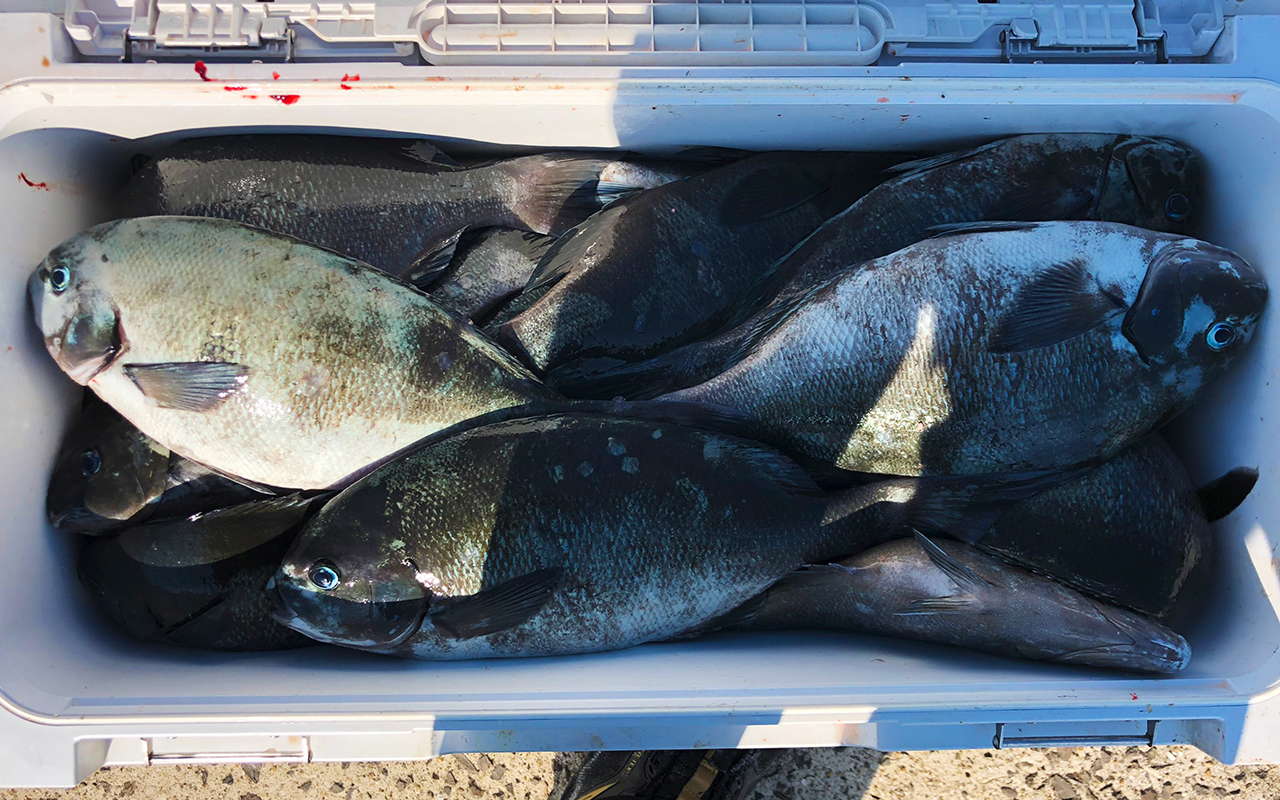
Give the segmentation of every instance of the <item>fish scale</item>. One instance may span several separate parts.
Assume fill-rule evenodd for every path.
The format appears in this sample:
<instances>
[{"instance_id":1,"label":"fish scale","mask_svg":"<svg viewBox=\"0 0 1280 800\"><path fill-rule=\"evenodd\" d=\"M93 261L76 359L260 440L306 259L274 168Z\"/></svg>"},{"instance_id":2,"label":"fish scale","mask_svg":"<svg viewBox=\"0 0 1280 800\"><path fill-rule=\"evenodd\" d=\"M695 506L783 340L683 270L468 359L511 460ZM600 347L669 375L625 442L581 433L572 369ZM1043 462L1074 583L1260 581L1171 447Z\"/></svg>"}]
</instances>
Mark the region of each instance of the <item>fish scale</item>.
<instances>
[{"instance_id":1,"label":"fish scale","mask_svg":"<svg viewBox=\"0 0 1280 800\"><path fill-rule=\"evenodd\" d=\"M41 318L55 327L80 304L113 309L124 339L124 352L87 384L136 426L177 453L237 477L272 486L320 489L424 436L477 414L554 396L502 350L422 294L348 258L289 239L226 221L160 217L101 225L57 248L51 258L74 269L78 289L58 297L35 277L31 286ZM248 370L243 384L206 411L161 407L127 375L125 365L202 362L212 346Z\"/></svg>"},{"instance_id":2,"label":"fish scale","mask_svg":"<svg viewBox=\"0 0 1280 800\"><path fill-rule=\"evenodd\" d=\"M1261 275L1236 255L1198 241L1111 223L1061 222L1019 225L928 240L827 281L754 330L739 331L741 354L727 370L701 384L661 396L663 400L706 402L737 408L760 419L768 441L847 469L890 474L962 474L1060 467L1110 456L1190 402L1209 380L1223 372L1251 335L1267 295ZM1200 262L1164 279L1190 281L1204 275L1219 276L1221 295L1206 299L1220 319L1232 319L1239 335L1233 348L1210 353L1194 321L1149 364L1125 333L1125 309L1134 306L1149 268L1160 254L1188 253ZM1070 304L1102 292L1116 308L1087 321L1088 329L1012 353L997 351L1000 326L1012 318L1032 336L1038 323L1075 314ZM1031 308L1030 292L1073 263L1083 270L1083 289L1053 296L1062 305ZM1183 308L1165 308L1165 315L1182 314Z\"/></svg>"}]
</instances>

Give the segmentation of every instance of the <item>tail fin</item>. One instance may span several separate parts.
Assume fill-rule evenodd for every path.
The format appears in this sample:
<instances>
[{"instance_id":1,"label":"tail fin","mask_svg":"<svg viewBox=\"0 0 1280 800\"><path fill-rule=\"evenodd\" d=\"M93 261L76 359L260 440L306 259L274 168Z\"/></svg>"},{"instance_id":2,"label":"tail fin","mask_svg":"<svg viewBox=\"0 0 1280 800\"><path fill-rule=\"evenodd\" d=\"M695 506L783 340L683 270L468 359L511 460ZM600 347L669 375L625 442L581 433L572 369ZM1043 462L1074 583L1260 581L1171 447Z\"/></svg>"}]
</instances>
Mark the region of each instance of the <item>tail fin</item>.
<instances>
[{"instance_id":1,"label":"tail fin","mask_svg":"<svg viewBox=\"0 0 1280 800\"><path fill-rule=\"evenodd\" d=\"M622 363L612 359L578 359L557 367L548 375L548 380L567 397L610 399L620 396L632 400L648 400L670 392L696 385L720 373L738 346L738 338L732 331L715 338L690 344L649 360L632 363Z\"/></svg>"},{"instance_id":2,"label":"tail fin","mask_svg":"<svg viewBox=\"0 0 1280 800\"><path fill-rule=\"evenodd\" d=\"M1259 477L1257 468L1238 467L1198 489L1197 493L1206 517L1211 523L1219 520L1233 512L1248 497Z\"/></svg>"},{"instance_id":3,"label":"tail fin","mask_svg":"<svg viewBox=\"0 0 1280 800\"><path fill-rule=\"evenodd\" d=\"M640 187L622 185L601 179L602 174L615 160L565 154L549 154L512 159L494 166L509 172L523 189L512 201L512 211L519 223L512 227L525 227L533 232L558 236L581 223L610 204L637 191Z\"/></svg>"},{"instance_id":4,"label":"tail fin","mask_svg":"<svg viewBox=\"0 0 1280 800\"><path fill-rule=\"evenodd\" d=\"M970 544L980 541L996 519L1013 504L1079 476L1085 468L1069 470L1046 470L980 475L933 477L889 477L883 480L857 486L834 496L828 506L822 524L830 526L874 507L877 528L883 541L911 534L911 528L927 534L947 535Z\"/></svg>"}]
</instances>

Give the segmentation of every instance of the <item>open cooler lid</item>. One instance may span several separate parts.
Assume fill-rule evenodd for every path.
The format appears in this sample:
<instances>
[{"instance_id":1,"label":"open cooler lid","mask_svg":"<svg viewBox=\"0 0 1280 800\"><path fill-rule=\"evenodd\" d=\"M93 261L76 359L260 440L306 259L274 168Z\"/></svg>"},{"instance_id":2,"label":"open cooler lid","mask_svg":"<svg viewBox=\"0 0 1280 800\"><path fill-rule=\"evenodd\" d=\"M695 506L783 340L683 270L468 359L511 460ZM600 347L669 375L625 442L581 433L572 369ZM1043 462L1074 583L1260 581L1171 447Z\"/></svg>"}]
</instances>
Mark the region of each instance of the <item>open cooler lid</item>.
<instances>
[{"instance_id":1,"label":"open cooler lid","mask_svg":"<svg viewBox=\"0 0 1280 800\"><path fill-rule=\"evenodd\" d=\"M1205 57L1224 29L1224 0L767 0L650 0L565 0L561 2L525 2L521 0L415 0L227 2L186 2L182 0L66 0L65 26L83 57L144 61L198 57L244 60L423 60L432 64L665 66L870 65L887 60L978 61L1087 61L1154 62Z\"/></svg>"}]
</instances>

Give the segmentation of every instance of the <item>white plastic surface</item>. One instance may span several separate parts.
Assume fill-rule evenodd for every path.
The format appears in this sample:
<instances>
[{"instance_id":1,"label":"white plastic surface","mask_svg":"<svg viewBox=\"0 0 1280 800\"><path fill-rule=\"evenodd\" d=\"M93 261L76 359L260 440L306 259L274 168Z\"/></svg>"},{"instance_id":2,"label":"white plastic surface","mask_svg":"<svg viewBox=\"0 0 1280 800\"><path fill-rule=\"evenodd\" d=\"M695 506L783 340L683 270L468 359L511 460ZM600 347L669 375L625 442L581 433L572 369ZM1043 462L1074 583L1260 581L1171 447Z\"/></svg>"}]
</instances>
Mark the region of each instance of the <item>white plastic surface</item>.
<instances>
[{"instance_id":1,"label":"white plastic surface","mask_svg":"<svg viewBox=\"0 0 1280 800\"><path fill-rule=\"evenodd\" d=\"M47 473L80 391L54 367L26 314L25 278L50 247L106 216L110 190L125 177L129 156L164 139L222 130L311 129L382 131L507 147L598 147L657 152L691 144L748 148L950 149L1026 131L1129 131L1176 136L1202 152L1209 182L1198 234L1239 251L1279 282L1280 88L1273 81L1235 77L1237 69L1276 74L1275 23L1250 19L1234 43L1240 64L1079 69L1002 65L966 78L931 77L927 70L774 71L749 78L722 72L434 69L386 65L210 65L206 83L188 65L63 64L53 16L0 14L0 41L6 41L0 109L0 444L0 785L69 786L105 763L239 758L337 760L409 759L456 751L863 745L892 750L990 746L994 742L1186 742L1229 761L1280 761L1280 585L1274 561L1280 541L1280 420L1280 326L1268 316L1238 369L1184 415L1175 433L1195 477L1205 480L1241 463L1260 467L1261 481L1241 509L1217 525L1219 582L1181 627L1195 653L1185 674L1162 679L1010 660L874 637L828 634L732 635L577 658L438 664L405 662L332 648L254 655L202 653L132 641L100 616L76 586L70 540L47 528L42 510Z\"/></svg>"},{"instance_id":2,"label":"white plastic surface","mask_svg":"<svg viewBox=\"0 0 1280 800\"><path fill-rule=\"evenodd\" d=\"M221 57L319 58L339 54L334 48L356 46L373 58L378 44L399 46L387 52L403 55L405 46L417 45L426 61L435 64L747 65L874 64L886 50L895 57L1003 60L1044 58L1139 60L1202 57L1223 30L1223 0L758 0L367 0L360 2L277 0L267 3L239 0L215 3L192 0L67 0L67 29L83 54L143 60L179 50L216 52Z\"/></svg>"}]
</instances>

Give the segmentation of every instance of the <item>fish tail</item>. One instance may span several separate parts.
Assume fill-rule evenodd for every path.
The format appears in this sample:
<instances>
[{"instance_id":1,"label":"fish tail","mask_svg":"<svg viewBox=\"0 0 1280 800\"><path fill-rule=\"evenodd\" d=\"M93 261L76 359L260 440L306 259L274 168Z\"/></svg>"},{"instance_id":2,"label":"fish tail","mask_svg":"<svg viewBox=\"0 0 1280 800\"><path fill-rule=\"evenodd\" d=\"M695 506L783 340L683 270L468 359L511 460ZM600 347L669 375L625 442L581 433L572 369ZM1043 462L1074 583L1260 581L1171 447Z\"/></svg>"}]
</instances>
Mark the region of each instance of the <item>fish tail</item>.
<instances>
[{"instance_id":1,"label":"fish tail","mask_svg":"<svg viewBox=\"0 0 1280 800\"><path fill-rule=\"evenodd\" d=\"M620 184L601 177L614 160L568 155L546 155L520 158L503 163L521 189L512 203L511 210L515 218L513 227L525 228L536 233L560 236L609 204L639 191L641 187Z\"/></svg>"},{"instance_id":2,"label":"fish tail","mask_svg":"<svg viewBox=\"0 0 1280 800\"><path fill-rule=\"evenodd\" d=\"M839 529L838 524L857 519L865 523L864 513L873 513L873 537L866 544L910 535L912 531L949 536L971 544L981 540L991 526L1011 505L1076 477L1083 470L1041 470L1035 471L981 475L930 477L888 477L859 485L831 497L822 524ZM857 550L835 554L848 556ZM857 527L861 531L867 530L864 524Z\"/></svg>"},{"instance_id":3,"label":"fish tail","mask_svg":"<svg viewBox=\"0 0 1280 800\"><path fill-rule=\"evenodd\" d=\"M647 400L698 384L720 373L737 347L737 335L723 335L716 338L690 344L663 355L640 362L626 363L614 359L579 358L557 367L548 375L548 381L566 396L588 399L609 399L620 397L632 400Z\"/></svg>"}]
</instances>

